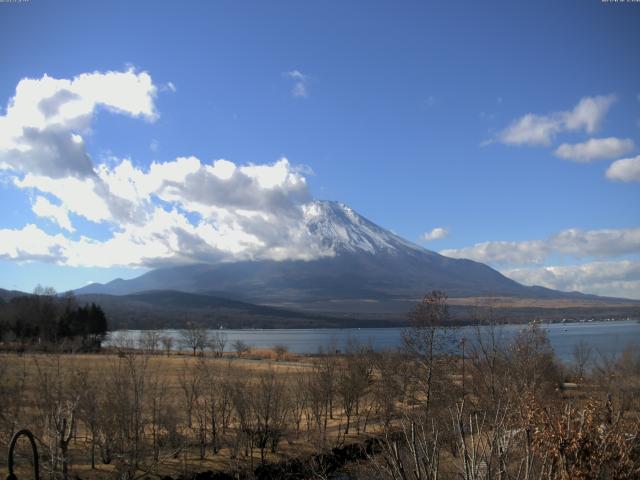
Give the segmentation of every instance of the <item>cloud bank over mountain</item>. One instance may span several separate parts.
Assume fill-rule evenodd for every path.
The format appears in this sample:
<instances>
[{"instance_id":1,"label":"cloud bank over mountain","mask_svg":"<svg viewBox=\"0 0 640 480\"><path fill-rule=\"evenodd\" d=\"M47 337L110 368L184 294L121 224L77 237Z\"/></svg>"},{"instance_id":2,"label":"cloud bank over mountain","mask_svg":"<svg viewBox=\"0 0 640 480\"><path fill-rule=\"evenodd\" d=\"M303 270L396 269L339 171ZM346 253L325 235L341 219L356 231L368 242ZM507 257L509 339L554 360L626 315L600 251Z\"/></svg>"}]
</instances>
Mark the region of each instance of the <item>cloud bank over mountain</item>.
<instances>
[{"instance_id":1,"label":"cloud bank over mountain","mask_svg":"<svg viewBox=\"0 0 640 480\"><path fill-rule=\"evenodd\" d=\"M640 228L612 229L591 230L569 229L561 231L546 239L515 241L501 241L481 242L469 247L441 250L441 254L455 258L468 258L494 266L510 278L527 285L538 285L560 290L591 292L602 295L640 298L640 261L636 258L640 250ZM556 265L543 265L562 259L564 264ZM566 265L567 259L571 263L579 262L580 264Z\"/></svg>"},{"instance_id":2,"label":"cloud bank over mountain","mask_svg":"<svg viewBox=\"0 0 640 480\"><path fill-rule=\"evenodd\" d=\"M162 264L257 259L308 259L333 253L315 242L305 226L311 200L304 175L285 158L263 165L238 165L223 159L206 162L193 156L152 163L146 169L127 157L96 165L86 148L83 136L91 135L92 124L98 109L103 108L114 114L123 114L152 122L159 118L155 103L158 89L147 72L128 71L83 74L71 79L55 79L46 75L39 79L21 79L4 116L0 117L0 168L16 187L34 194L32 209L37 217L49 220L65 232L50 234L45 227L31 223L17 229L0 229L0 257L21 261L37 259L73 266L154 266ZM112 234L106 241L90 238L77 231L74 222L79 219L108 226Z\"/></svg>"}]
</instances>

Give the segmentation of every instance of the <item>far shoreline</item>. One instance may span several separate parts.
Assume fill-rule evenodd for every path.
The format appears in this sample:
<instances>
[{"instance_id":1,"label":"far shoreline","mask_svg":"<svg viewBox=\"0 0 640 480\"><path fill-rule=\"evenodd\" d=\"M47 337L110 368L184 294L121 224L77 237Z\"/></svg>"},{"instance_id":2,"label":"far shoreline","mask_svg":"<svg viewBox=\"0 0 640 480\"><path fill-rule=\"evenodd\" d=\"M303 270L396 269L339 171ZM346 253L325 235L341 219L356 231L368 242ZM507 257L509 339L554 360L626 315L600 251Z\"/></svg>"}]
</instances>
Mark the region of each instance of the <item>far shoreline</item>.
<instances>
[{"instance_id":1,"label":"far shoreline","mask_svg":"<svg viewBox=\"0 0 640 480\"><path fill-rule=\"evenodd\" d=\"M231 328L221 327L217 328L204 326L201 327L206 331L237 332L244 331L249 332L253 331L258 332L281 331L332 331L349 330L396 329L407 328L411 326L410 322L406 321L394 323L384 321L380 321L383 325L346 326L290 327L283 327L279 326L271 327L247 327ZM456 328L480 326L524 326L536 324L541 326L548 325L566 325L581 324L604 323L640 322L640 317L627 317L625 318L577 319L553 320L535 320L520 322L481 322L465 321L455 322L437 325L438 328ZM121 328L107 331L108 335L119 332L170 331L185 331L186 327L162 327L160 328Z\"/></svg>"}]
</instances>

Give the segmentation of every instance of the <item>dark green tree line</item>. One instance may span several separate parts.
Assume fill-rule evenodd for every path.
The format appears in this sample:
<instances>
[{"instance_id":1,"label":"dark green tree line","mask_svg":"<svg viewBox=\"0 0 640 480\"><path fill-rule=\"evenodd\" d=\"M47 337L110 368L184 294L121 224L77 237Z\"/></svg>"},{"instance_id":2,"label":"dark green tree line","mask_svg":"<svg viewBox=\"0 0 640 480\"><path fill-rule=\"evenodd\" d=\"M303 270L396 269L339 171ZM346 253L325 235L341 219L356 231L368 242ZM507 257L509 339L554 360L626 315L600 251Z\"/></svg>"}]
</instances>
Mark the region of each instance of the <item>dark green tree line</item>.
<instances>
[{"instance_id":1,"label":"dark green tree line","mask_svg":"<svg viewBox=\"0 0 640 480\"><path fill-rule=\"evenodd\" d=\"M18 296L0 304L0 340L5 342L58 344L66 340L78 340L84 349L97 349L107 333L108 326L106 315L100 306L93 303L85 305L79 305L72 293L58 296L53 289L37 287L33 295Z\"/></svg>"}]
</instances>

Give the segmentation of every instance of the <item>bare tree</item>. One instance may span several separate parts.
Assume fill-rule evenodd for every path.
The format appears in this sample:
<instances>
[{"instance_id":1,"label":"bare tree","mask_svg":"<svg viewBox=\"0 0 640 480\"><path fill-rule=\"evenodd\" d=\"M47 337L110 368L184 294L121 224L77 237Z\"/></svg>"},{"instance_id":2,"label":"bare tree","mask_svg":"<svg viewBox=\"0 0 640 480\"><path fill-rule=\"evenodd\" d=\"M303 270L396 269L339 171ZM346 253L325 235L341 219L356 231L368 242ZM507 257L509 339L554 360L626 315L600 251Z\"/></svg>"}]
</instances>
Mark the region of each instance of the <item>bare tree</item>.
<instances>
[{"instance_id":1,"label":"bare tree","mask_svg":"<svg viewBox=\"0 0 640 480\"><path fill-rule=\"evenodd\" d=\"M227 344L228 339L226 333L221 331L217 330L209 337L208 345L215 357L222 357Z\"/></svg>"},{"instance_id":2,"label":"bare tree","mask_svg":"<svg viewBox=\"0 0 640 480\"><path fill-rule=\"evenodd\" d=\"M184 405L184 409L187 419L186 423L189 428L192 428L193 424L193 419L194 409L202 387L203 379L203 370L186 361L185 362L180 372L179 383L183 398Z\"/></svg>"},{"instance_id":3,"label":"bare tree","mask_svg":"<svg viewBox=\"0 0 640 480\"><path fill-rule=\"evenodd\" d=\"M332 400L335 389L335 368L333 359L329 360L326 356L315 361L313 371L307 373L306 378L307 382L308 402L310 416L313 421L314 429L317 434L317 440L320 447L325 448L327 441L327 428L332 408Z\"/></svg>"},{"instance_id":4,"label":"bare tree","mask_svg":"<svg viewBox=\"0 0 640 480\"><path fill-rule=\"evenodd\" d=\"M283 360L288 352L288 346L284 344L276 344L273 346L273 350L276 356L276 361L280 361Z\"/></svg>"},{"instance_id":5,"label":"bare tree","mask_svg":"<svg viewBox=\"0 0 640 480\"><path fill-rule=\"evenodd\" d=\"M472 379L470 389L476 402L483 408L496 408L499 404L499 400L506 382L510 382L508 368L507 353L508 341L502 323L494 315L493 301L491 300L483 307L483 313L487 315L476 319L478 323L474 327L468 346L469 373Z\"/></svg>"},{"instance_id":6,"label":"bare tree","mask_svg":"<svg viewBox=\"0 0 640 480\"><path fill-rule=\"evenodd\" d=\"M342 401L343 410L346 417L345 434L349 433L352 415L356 417L356 428L359 434L359 418L361 402L372 382L372 366L371 359L367 356L368 351L356 344L349 345L348 351L344 358L345 364L339 371L337 381L337 391L338 395Z\"/></svg>"},{"instance_id":7,"label":"bare tree","mask_svg":"<svg viewBox=\"0 0 640 480\"><path fill-rule=\"evenodd\" d=\"M254 431L253 427L252 408L248 392L249 385L246 378L239 376L234 378L228 384L229 390L231 394L231 400L235 414L237 426L235 430L236 433L234 443L231 450L232 458L238 455L240 448L244 446L244 455L250 457L253 463L253 451L255 439Z\"/></svg>"},{"instance_id":8,"label":"bare tree","mask_svg":"<svg viewBox=\"0 0 640 480\"><path fill-rule=\"evenodd\" d=\"M520 478L524 470L520 468L518 473L511 472L513 477L509 474L508 468L511 461L510 456L513 448L517 448L516 443L524 434L521 430L509 431L506 426L508 409L498 406L493 417L489 418L487 413L481 414L477 412L472 414L465 414L464 399L460 402L456 403L451 411L453 430L457 440L457 449L458 455L455 456L455 463L459 476L465 480L472 480Z\"/></svg>"},{"instance_id":9,"label":"bare tree","mask_svg":"<svg viewBox=\"0 0 640 480\"><path fill-rule=\"evenodd\" d=\"M173 346L174 340L173 342L173 337L167 335L160 337L160 343L161 343L166 354L168 357L170 354Z\"/></svg>"},{"instance_id":10,"label":"bare tree","mask_svg":"<svg viewBox=\"0 0 640 480\"><path fill-rule=\"evenodd\" d=\"M102 390L100 387L100 381L96 374L92 373L89 369L85 369L78 377L73 388L80 393L78 407L78 418L84 425L89 436L91 469L96 469L96 449L98 445L101 429L101 401L100 397Z\"/></svg>"},{"instance_id":11,"label":"bare tree","mask_svg":"<svg viewBox=\"0 0 640 480\"><path fill-rule=\"evenodd\" d=\"M144 441L148 418L145 414L145 407L147 403L147 389L150 376L148 355L140 355L133 352L122 353L112 363L107 381L109 391L104 398L103 411L109 416L104 422L107 459L115 458L117 470L126 478L132 478L139 467L144 455Z\"/></svg>"},{"instance_id":12,"label":"bare tree","mask_svg":"<svg viewBox=\"0 0 640 480\"><path fill-rule=\"evenodd\" d=\"M377 412L382 420L384 428L388 428L392 420L396 414L396 400L402 396L402 381L400 373L405 369L402 363L402 356L393 352L379 352L372 355L372 363L377 374L376 380L372 386L372 391L376 405Z\"/></svg>"},{"instance_id":13,"label":"bare tree","mask_svg":"<svg viewBox=\"0 0 640 480\"><path fill-rule=\"evenodd\" d=\"M182 343L184 347L192 350L195 357L198 353L203 354L204 350L208 345L209 338L208 337L208 331L199 325L193 322L188 322L185 328L180 331Z\"/></svg>"},{"instance_id":14,"label":"bare tree","mask_svg":"<svg viewBox=\"0 0 640 480\"><path fill-rule=\"evenodd\" d=\"M239 339L233 342L232 346L234 350L235 350L238 356L238 357L242 357L247 354L248 354L251 349L249 345L243 341Z\"/></svg>"},{"instance_id":15,"label":"bare tree","mask_svg":"<svg viewBox=\"0 0 640 480\"><path fill-rule=\"evenodd\" d=\"M308 409L308 400L309 394L307 388L306 377L298 372L288 384L287 393L289 400L292 420L295 426L296 438L299 438L301 428L301 424L303 416Z\"/></svg>"},{"instance_id":16,"label":"bare tree","mask_svg":"<svg viewBox=\"0 0 640 480\"><path fill-rule=\"evenodd\" d=\"M208 429L211 419L210 415L211 411L210 398L207 391L207 385L209 378L207 374L207 361L202 359L195 368L197 371L196 375L200 378L194 401L194 410L196 422L194 431L199 449L199 459L202 460L206 459L209 428Z\"/></svg>"},{"instance_id":17,"label":"bare tree","mask_svg":"<svg viewBox=\"0 0 640 480\"><path fill-rule=\"evenodd\" d=\"M27 371L28 366L26 358L22 357L11 366L3 359L0 363L0 407L0 443L7 445L20 424L24 422L25 411L26 407Z\"/></svg>"},{"instance_id":18,"label":"bare tree","mask_svg":"<svg viewBox=\"0 0 640 480\"><path fill-rule=\"evenodd\" d=\"M445 328L449 322L448 297L444 292L432 291L426 295L410 315L410 326L403 330L402 334L405 346L414 362L415 371L417 383L420 387L422 396L424 397L423 406L427 413L430 409L433 398L435 383L440 381L444 378L440 369L439 356L445 353L451 342L451 332Z\"/></svg>"},{"instance_id":19,"label":"bare tree","mask_svg":"<svg viewBox=\"0 0 640 480\"><path fill-rule=\"evenodd\" d=\"M203 378L203 407L208 418L208 422L210 433L210 442L213 454L217 453L220 446L221 429L224 422L224 416L227 399L227 395L224 391L223 375L220 370L217 363L211 362L202 362L200 366Z\"/></svg>"},{"instance_id":20,"label":"bare tree","mask_svg":"<svg viewBox=\"0 0 640 480\"><path fill-rule=\"evenodd\" d=\"M592 353L592 347L586 341L582 340L577 344L576 344L572 352L574 366L575 366L577 378L581 381L583 380L586 369L591 359Z\"/></svg>"},{"instance_id":21,"label":"bare tree","mask_svg":"<svg viewBox=\"0 0 640 480\"><path fill-rule=\"evenodd\" d=\"M232 414L232 390L233 380L238 377L237 371L230 361L228 361L224 369L220 370L220 376L219 380L220 384L220 388L218 392L219 396L219 408L222 432L222 436L226 435Z\"/></svg>"},{"instance_id":22,"label":"bare tree","mask_svg":"<svg viewBox=\"0 0 640 480\"><path fill-rule=\"evenodd\" d=\"M80 395L79 391L72 386L73 376L79 373L73 369L66 369L61 366L59 356L53 365L47 365L36 361L38 391L36 397L36 402L43 428L44 435L48 442L51 473L61 472L63 480L67 480L70 462L69 447L76 424Z\"/></svg>"},{"instance_id":23,"label":"bare tree","mask_svg":"<svg viewBox=\"0 0 640 480\"><path fill-rule=\"evenodd\" d=\"M254 424L253 428L257 446L260 450L261 462L265 462L265 454L268 448L273 453L277 452L278 445L284 433L288 412L288 405L285 395L285 386L282 379L273 371L260 373L257 383L251 391L250 396L254 419Z\"/></svg>"},{"instance_id":24,"label":"bare tree","mask_svg":"<svg viewBox=\"0 0 640 480\"><path fill-rule=\"evenodd\" d=\"M511 388L514 399L521 396L525 392L530 392L540 398L549 398L558 387L561 381L559 368L556 362L554 353L546 332L535 323L519 331L512 340L507 350L507 358L506 365L508 366L511 379L507 386Z\"/></svg>"},{"instance_id":25,"label":"bare tree","mask_svg":"<svg viewBox=\"0 0 640 480\"><path fill-rule=\"evenodd\" d=\"M424 421L418 421L414 418L402 417L398 429L385 428L380 442L381 452L377 455L370 458L379 477L395 480L438 480L440 465L440 453L439 436L434 424L429 425Z\"/></svg>"},{"instance_id":26,"label":"bare tree","mask_svg":"<svg viewBox=\"0 0 640 480\"><path fill-rule=\"evenodd\" d=\"M142 333L139 339L139 347L144 350L150 354L155 354L155 353L159 346L160 340L160 332L149 330Z\"/></svg>"}]
</instances>

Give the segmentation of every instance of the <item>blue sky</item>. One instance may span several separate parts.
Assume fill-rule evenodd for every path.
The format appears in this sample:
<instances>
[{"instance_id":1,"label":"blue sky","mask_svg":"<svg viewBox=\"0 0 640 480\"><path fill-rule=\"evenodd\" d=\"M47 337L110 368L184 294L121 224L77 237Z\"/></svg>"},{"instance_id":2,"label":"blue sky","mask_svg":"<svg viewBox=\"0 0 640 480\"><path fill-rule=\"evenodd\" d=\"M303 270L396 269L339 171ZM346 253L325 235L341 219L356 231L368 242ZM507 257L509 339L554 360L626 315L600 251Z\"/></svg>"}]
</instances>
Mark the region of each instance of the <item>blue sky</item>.
<instances>
[{"instance_id":1,"label":"blue sky","mask_svg":"<svg viewBox=\"0 0 640 480\"><path fill-rule=\"evenodd\" d=\"M64 174L110 192L99 194L112 213L89 212L81 196L55 194L73 187L46 188L44 176L62 182L61 170L43 169L41 162L55 162L46 155L16 159L14 146L0 143L0 197L0 241L0 287L30 290L39 282L63 290L118 277L130 277L161 263L236 256L301 258L318 254L296 243L297 207L313 199L340 200L375 222L429 249L484 261L524 283L640 298L640 55L640 3L603 3L599 0L515 2L341 1L81 2L0 3L0 114L11 127L21 120L7 109L22 79L34 78L43 89L43 76L71 80L81 75L118 72L133 83L149 78L149 89L131 93L133 101L152 102L137 110L94 92L80 124L67 118L54 129L56 135L78 135L94 169L104 168L102 177L65 169ZM135 198L148 226L156 207L175 214L166 225L188 221L192 226L211 214L213 229L188 230L192 253L181 257L172 245L145 244L165 231L130 230L115 210L109 177L125 159L143 175L153 162L187 168L175 159L194 156L200 173L217 158L235 163L238 185L252 184L251 199L271 198L247 209L265 218L273 214L274 188L287 202L285 238L260 237L263 226L238 227L237 207L217 198L185 200L184 192ZM150 255L112 255L109 240L124 230L118 249L137 239ZM103 252L100 265L65 253L84 237L93 242L87 253ZM212 239L221 228L247 248L240 250ZM284 171L280 185L267 185L261 178ZM250 164L271 166L272 170L240 170ZM40 90L30 98L40 100L51 94ZM26 236L38 245L23 248ZM216 244L207 251L200 243Z\"/></svg>"}]
</instances>

